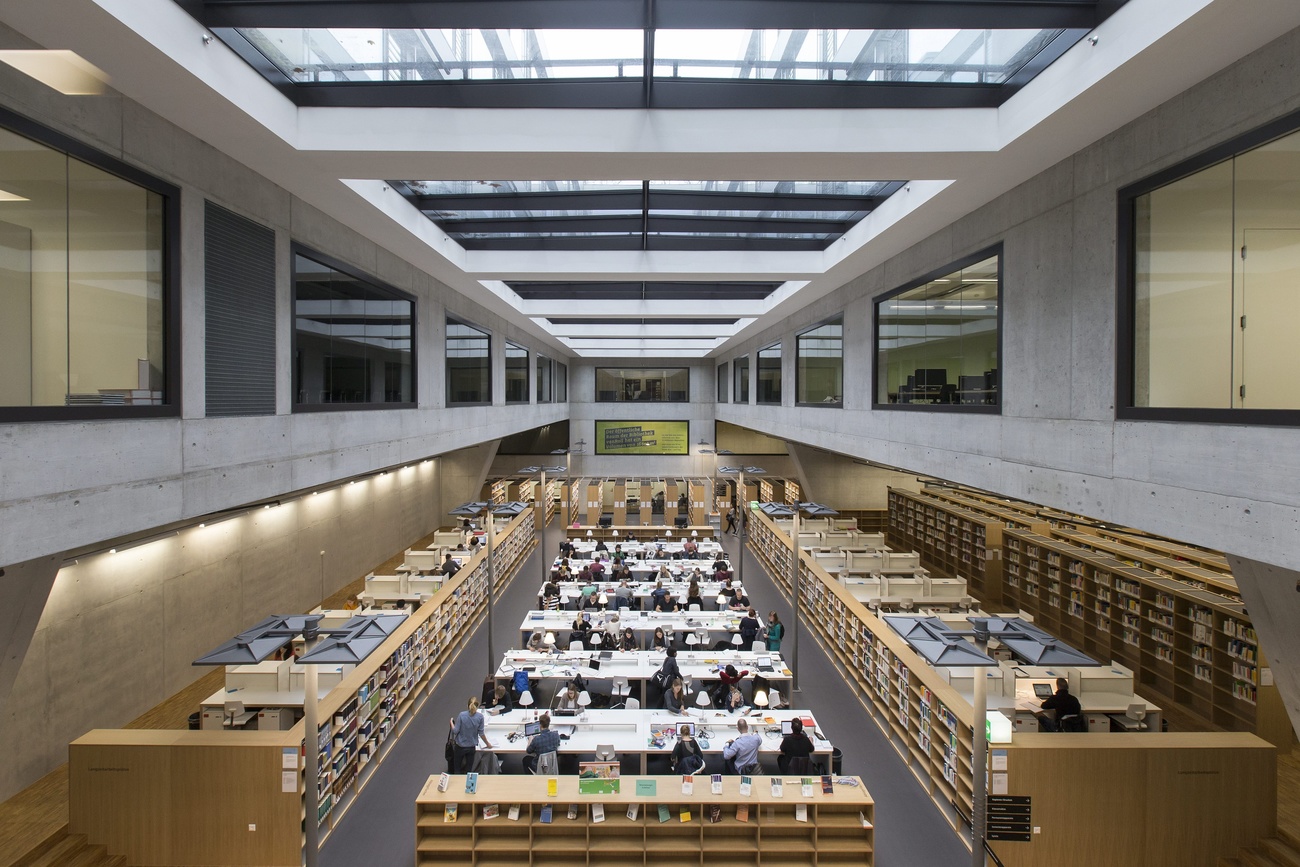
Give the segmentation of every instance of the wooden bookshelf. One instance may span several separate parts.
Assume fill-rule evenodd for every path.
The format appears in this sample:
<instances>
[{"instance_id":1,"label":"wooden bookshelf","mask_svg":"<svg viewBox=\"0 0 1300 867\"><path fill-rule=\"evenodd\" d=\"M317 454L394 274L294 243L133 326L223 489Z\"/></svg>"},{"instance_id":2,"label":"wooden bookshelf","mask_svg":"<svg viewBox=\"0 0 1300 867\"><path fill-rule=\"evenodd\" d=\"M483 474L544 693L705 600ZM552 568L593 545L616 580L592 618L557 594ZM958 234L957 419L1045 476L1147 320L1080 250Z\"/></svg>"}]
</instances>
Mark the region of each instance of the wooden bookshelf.
<instances>
[{"instance_id":1,"label":"wooden bookshelf","mask_svg":"<svg viewBox=\"0 0 1300 867\"><path fill-rule=\"evenodd\" d=\"M1263 663L1249 617L1239 601L1133 565L1101 551L1090 550L1061 539L1023 531L1005 531L1005 600L1032 614L1042 627L1101 660L1114 659L1133 669L1138 690L1173 702L1214 728L1255 731L1259 669Z\"/></svg>"},{"instance_id":2,"label":"wooden bookshelf","mask_svg":"<svg viewBox=\"0 0 1300 867\"><path fill-rule=\"evenodd\" d=\"M977 513L944 500L895 488L889 488L889 522L886 532L887 543L895 549L918 551L925 567L940 577L960 577L966 579L970 593L988 606L995 606L1002 602L1002 533L1008 524L998 518Z\"/></svg>"},{"instance_id":3,"label":"wooden bookshelf","mask_svg":"<svg viewBox=\"0 0 1300 867\"><path fill-rule=\"evenodd\" d=\"M802 623L806 623L846 680L849 691L866 707L905 763L954 828L960 824L954 805L969 816L972 806L972 709L970 704L893 631L824 570L805 552L801 552ZM754 552L783 593L790 597L790 537L761 512L752 512L750 542Z\"/></svg>"},{"instance_id":4,"label":"wooden bookshelf","mask_svg":"<svg viewBox=\"0 0 1300 867\"><path fill-rule=\"evenodd\" d=\"M855 786L835 784L833 794L823 794L819 778L813 777L813 794L803 795L799 777L784 776L782 797L772 797L770 777L754 776L751 795L740 795L740 777L724 776L722 795L712 795L709 775L695 775L692 794L683 795L681 776L623 777L618 794L579 794L576 776L557 776L557 796L547 797L547 777L479 777L476 794L465 793L465 776L450 776L447 792L437 792L439 776L431 776L416 799L417 866L453 863L473 867L522 867L613 867L630 864L668 867L695 864L705 867L783 867L787 865L874 864L874 802L858 777ZM655 781L655 796L635 795L636 779ZM446 822L447 804L456 804L456 821ZM484 808L495 805L500 815L485 819ZM710 807L720 808L719 822L710 822ZM806 821L795 818L798 806L806 810ZM741 806L749 811L744 822L737 818ZM543 809L550 807L551 822L543 822ZM597 804L603 809L604 820L595 820ZM667 821L661 821L660 806L667 808ZM628 815L633 804L637 809L635 819Z\"/></svg>"},{"instance_id":5,"label":"wooden bookshelf","mask_svg":"<svg viewBox=\"0 0 1300 867\"><path fill-rule=\"evenodd\" d=\"M266 833L240 838L239 846L217 863L298 867L305 842L305 768L299 760L297 790L283 791L279 774L266 773L267 755L276 768L285 749L303 756L307 733L301 720L289 731L209 731L95 730L69 745L69 828L136 865L212 863L212 846L229 836L229 829L255 823ZM372 777L377 766L470 639L485 614L488 586L486 550L481 550L426 603L415 610L379 648L344 677L319 703L317 740L321 750L318 820L322 842ZM497 593L514 578L535 543L533 510L525 510L499 533L493 550ZM111 780L90 771L106 760L134 771ZM238 802L212 806L213 799L188 797L189 792L239 793ZM141 833L124 833L119 826L124 815L147 825ZM192 762L188 755L225 755L221 762ZM286 810L293 820L288 832L282 827ZM257 772L246 766L259 761ZM249 804L262 806L249 813Z\"/></svg>"}]
</instances>

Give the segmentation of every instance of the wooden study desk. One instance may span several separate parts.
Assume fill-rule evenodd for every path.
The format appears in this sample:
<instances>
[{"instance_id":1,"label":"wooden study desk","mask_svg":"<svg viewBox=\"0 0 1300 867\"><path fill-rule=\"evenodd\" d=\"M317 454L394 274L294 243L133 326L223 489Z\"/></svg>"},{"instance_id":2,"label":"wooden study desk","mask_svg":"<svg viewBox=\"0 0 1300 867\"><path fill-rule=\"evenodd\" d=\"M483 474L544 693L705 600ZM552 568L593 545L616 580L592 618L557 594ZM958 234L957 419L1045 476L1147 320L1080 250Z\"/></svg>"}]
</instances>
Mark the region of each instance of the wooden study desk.
<instances>
[{"instance_id":1,"label":"wooden study desk","mask_svg":"<svg viewBox=\"0 0 1300 867\"><path fill-rule=\"evenodd\" d=\"M739 612L723 611L677 612L642 612L630 612L619 619L619 632L629 627L648 644L656 628L662 628L666 636L676 632L694 632L706 634L711 641L725 637L729 640L731 635L739 630L741 616ZM550 632L555 635L557 642L567 642L568 634L572 630L573 612L533 610L527 613L520 626L521 634L520 647L525 646L533 631ZM590 628L596 628L603 625L602 611L593 611Z\"/></svg>"},{"instance_id":2,"label":"wooden study desk","mask_svg":"<svg viewBox=\"0 0 1300 867\"><path fill-rule=\"evenodd\" d=\"M629 587L632 591L634 604L631 610L649 610L653 605L651 593L656 589L657 581L629 581ZM588 584L580 581L559 583L560 595L560 606L566 610L575 610L581 595L581 588ZM716 600L723 586L722 582L709 580L697 582L700 596L703 603L702 610L714 610L717 606ZM609 600L599 608L615 609L614 593L621 582L606 580L588 582L596 588L597 594L604 592ZM672 595L673 599L684 602L689 586L689 581L676 580L663 583L663 587ZM543 605L545 584L538 591L539 609Z\"/></svg>"}]
</instances>

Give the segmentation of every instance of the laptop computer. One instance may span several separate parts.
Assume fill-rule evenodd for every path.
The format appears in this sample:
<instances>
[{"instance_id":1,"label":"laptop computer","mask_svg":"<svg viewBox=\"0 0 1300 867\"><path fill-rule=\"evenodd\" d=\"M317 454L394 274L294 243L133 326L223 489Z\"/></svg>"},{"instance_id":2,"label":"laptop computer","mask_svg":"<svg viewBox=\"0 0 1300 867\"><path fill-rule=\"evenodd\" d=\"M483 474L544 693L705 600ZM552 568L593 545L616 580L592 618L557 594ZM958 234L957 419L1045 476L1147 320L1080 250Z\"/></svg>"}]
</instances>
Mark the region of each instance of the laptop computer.
<instances>
[{"instance_id":1,"label":"laptop computer","mask_svg":"<svg viewBox=\"0 0 1300 867\"><path fill-rule=\"evenodd\" d=\"M526 722L524 726L523 736L530 738L540 733L541 729L541 725L540 722Z\"/></svg>"},{"instance_id":2,"label":"laptop computer","mask_svg":"<svg viewBox=\"0 0 1300 867\"><path fill-rule=\"evenodd\" d=\"M593 671L598 671L600 667L601 663L600 659L593 658L588 661L588 667Z\"/></svg>"},{"instance_id":3,"label":"laptop computer","mask_svg":"<svg viewBox=\"0 0 1300 867\"><path fill-rule=\"evenodd\" d=\"M1054 693L1052 687L1048 683L1042 682L1034 682L1033 687L1034 694L1039 698L1044 699L1051 698Z\"/></svg>"},{"instance_id":4,"label":"laptop computer","mask_svg":"<svg viewBox=\"0 0 1300 867\"><path fill-rule=\"evenodd\" d=\"M613 651L602 651L599 655L600 660L609 660L613 658Z\"/></svg>"},{"instance_id":5,"label":"laptop computer","mask_svg":"<svg viewBox=\"0 0 1300 867\"><path fill-rule=\"evenodd\" d=\"M559 717L571 717L579 715L581 711L577 709L567 708L569 709L562 708L552 711L552 716Z\"/></svg>"}]
</instances>

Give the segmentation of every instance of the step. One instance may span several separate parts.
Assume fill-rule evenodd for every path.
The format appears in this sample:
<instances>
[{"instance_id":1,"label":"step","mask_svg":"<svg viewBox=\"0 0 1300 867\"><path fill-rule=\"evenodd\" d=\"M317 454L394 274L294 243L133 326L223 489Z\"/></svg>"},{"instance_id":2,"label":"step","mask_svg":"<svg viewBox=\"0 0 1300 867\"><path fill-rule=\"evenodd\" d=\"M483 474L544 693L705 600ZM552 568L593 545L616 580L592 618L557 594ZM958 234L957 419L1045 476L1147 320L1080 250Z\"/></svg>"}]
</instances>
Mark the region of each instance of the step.
<instances>
[{"instance_id":1,"label":"step","mask_svg":"<svg viewBox=\"0 0 1300 867\"><path fill-rule=\"evenodd\" d=\"M1280 838L1270 838L1260 841L1259 847L1266 851L1277 863L1286 867L1300 867L1300 850Z\"/></svg>"},{"instance_id":2,"label":"step","mask_svg":"<svg viewBox=\"0 0 1300 867\"><path fill-rule=\"evenodd\" d=\"M1276 838L1285 843L1297 852L1300 852L1300 835L1288 829L1279 827L1275 833Z\"/></svg>"},{"instance_id":3,"label":"step","mask_svg":"<svg viewBox=\"0 0 1300 867\"><path fill-rule=\"evenodd\" d=\"M79 836L65 836L52 846L33 858L24 862L22 867L62 867L68 863L70 859L85 848L85 837Z\"/></svg>"},{"instance_id":4,"label":"step","mask_svg":"<svg viewBox=\"0 0 1300 867\"><path fill-rule=\"evenodd\" d=\"M1257 846L1247 849L1243 849L1239 856L1242 863L1248 867L1278 867L1278 864L1261 848Z\"/></svg>"},{"instance_id":5,"label":"step","mask_svg":"<svg viewBox=\"0 0 1300 867\"><path fill-rule=\"evenodd\" d=\"M36 859L44 854L68 836L68 829L66 823L60 828L51 834L20 858L14 862L14 867L27 867L35 863Z\"/></svg>"},{"instance_id":6,"label":"step","mask_svg":"<svg viewBox=\"0 0 1300 867\"><path fill-rule=\"evenodd\" d=\"M113 856L103 863L103 867L128 867L124 856Z\"/></svg>"},{"instance_id":7,"label":"step","mask_svg":"<svg viewBox=\"0 0 1300 867\"><path fill-rule=\"evenodd\" d=\"M1242 863L1237 857L1231 857L1221 856L1218 860L1217 867L1243 867Z\"/></svg>"}]
</instances>

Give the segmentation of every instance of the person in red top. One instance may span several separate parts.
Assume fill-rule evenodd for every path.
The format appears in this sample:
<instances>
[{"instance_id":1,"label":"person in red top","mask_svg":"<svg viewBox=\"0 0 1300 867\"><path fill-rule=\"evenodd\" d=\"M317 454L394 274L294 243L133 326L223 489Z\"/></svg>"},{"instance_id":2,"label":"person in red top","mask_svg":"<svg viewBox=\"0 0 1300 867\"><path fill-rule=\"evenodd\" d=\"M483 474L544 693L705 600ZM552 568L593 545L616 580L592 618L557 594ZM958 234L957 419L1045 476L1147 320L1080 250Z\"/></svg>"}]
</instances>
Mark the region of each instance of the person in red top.
<instances>
[{"instance_id":1,"label":"person in red top","mask_svg":"<svg viewBox=\"0 0 1300 867\"><path fill-rule=\"evenodd\" d=\"M747 669L738 673L734 665L728 664L719 674L719 683L712 695L715 707L723 707L732 686L737 686L749 673Z\"/></svg>"}]
</instances>

